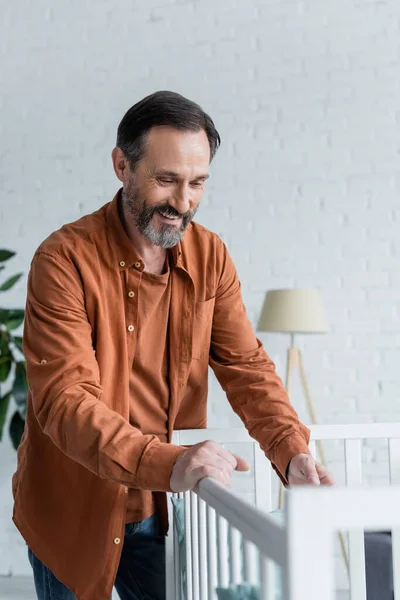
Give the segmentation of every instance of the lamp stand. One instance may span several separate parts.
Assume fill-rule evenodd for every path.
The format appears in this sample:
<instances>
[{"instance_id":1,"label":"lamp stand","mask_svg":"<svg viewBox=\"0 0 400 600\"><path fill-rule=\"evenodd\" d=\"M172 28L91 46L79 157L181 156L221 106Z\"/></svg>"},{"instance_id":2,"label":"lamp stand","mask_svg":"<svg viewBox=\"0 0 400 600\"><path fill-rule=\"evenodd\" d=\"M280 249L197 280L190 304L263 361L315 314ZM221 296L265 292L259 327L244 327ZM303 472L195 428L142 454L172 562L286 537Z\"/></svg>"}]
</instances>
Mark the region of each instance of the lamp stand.
<instances>
[{"instance_id":1,"label":"lamp stand","mask_svg":"<svg viewBox=\"0 0 400 600\"><path fill-rule=\"evenodd\" d=\"M312 400L310 395L309 388L305 372L301 350L294 347L294 334L291 332L291 342L287 352L286 379L285 386L289 399L291 393L293 372L297 368L299 372L302 387L306 402L311 424L317 424L316 415ZM349 575L349 562L344 537L342 533L338 532L342 552L347 571ZM320 463L326 467L326 459L323 445L321 440L316 440L316 446L318 451ZM283 508L284 504L284 487L281 483L279 494L279 509Z\"/></svg>"}]
</instances>

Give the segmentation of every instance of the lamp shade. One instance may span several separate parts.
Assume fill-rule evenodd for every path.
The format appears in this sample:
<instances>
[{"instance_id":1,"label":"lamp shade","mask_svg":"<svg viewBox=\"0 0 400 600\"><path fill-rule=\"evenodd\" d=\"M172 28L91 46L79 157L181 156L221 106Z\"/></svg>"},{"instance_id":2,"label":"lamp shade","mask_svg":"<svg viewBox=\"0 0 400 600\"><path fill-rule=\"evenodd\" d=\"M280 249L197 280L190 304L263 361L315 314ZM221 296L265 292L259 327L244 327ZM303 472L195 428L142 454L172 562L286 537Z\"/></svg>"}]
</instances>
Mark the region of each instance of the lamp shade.
<instances>
[{"instance_id":1,"label":"lamp shade","mask_svg":"<svg viewBox=\"0 0 400 600\"><path fill-rule=\"evenodd\" d=\"M271 290L267 292L258 325L257 330L260 331L298 333L326 333L328 330L328 324L325 316L322 299L318 290L311 289L307 290L297 289L284 289L282 290Z\"/></svg>"}]
</instances>

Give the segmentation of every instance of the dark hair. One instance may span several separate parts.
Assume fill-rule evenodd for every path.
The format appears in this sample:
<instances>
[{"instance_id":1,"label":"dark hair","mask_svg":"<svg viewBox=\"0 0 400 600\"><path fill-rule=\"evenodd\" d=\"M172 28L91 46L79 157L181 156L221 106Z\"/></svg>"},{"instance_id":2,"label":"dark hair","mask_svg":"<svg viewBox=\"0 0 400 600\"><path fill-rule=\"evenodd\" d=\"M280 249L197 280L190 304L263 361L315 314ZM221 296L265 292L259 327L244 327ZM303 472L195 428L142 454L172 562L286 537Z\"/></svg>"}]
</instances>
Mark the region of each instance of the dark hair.
<instances>
[{"instance_id":1,"label":"dark hair","mask_svg":"<svg viewBox=\"0 0 400 600\"><path fill-rule=\"evenodd\" d=\"M129 109L118 126L116 145L124 152L133 170L143 156L147 134L152 127L161 126L170 126L179 130L196 132L203 129L207 135L210 147L210 161L212 160L220 144L220 137L210 116L203 111L199 105L177 93L169 91L158 91L144 98Z\"/></svg>"}]
</instances>

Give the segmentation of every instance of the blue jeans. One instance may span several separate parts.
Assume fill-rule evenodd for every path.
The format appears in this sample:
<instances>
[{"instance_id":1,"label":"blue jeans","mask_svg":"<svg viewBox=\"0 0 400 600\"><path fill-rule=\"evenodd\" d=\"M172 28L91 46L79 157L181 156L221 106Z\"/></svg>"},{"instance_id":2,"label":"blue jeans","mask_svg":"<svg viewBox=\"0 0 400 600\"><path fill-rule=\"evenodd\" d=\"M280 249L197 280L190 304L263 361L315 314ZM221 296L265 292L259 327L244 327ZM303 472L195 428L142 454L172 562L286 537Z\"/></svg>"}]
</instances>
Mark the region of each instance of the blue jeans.
<instances>
[{"instance_id":1,"label":"blue jeans","mask_svg":"<svg viewBox=\"0 0 400 600\"><path fill-rule=\"evenodd\" d=\"M165 539L161 531L159 520L156 514L142 521L126 525L122 553L115 582L115 587L121 600L165 600ZM75 596L66 586L56 579L53 573L29 550L29 559L33 569L35 585L38 600L75 600Z\"/></svg>"}]
</instances>

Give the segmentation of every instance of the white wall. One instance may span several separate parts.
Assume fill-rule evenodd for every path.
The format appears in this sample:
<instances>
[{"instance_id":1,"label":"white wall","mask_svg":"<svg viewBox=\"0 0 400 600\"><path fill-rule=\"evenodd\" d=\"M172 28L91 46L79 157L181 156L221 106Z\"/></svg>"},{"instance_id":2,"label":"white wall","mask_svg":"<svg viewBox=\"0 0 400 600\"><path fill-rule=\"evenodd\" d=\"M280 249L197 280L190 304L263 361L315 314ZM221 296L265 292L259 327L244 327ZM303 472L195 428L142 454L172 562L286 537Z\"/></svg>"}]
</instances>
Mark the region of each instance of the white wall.
<instances>
[{"instance_id":1,"label":"white wall","mask_svg":"<svg viewBox=\"0 0 400 600\"><path fill-rule=\"evenodd\" d=\"M399 3L393 0L303 0L218 0L149 0L145 2L72 0L54 3L26 0L2 5L3 27L1 34L1 145L0 246L17 250L18 255L9 266L10 273L22 269L26 274L34 249L51 231L110 200L119 186L109 161L117 126L125 111L140 98L158 89L173 89L199 102L213 117L224 141L212 168L212 176L198 220L221 235L229 246L240 275L249 316L255 324L266 289L290 286L320 286L332 327L330 335L299 340L304 350L311 388L320 422L342 422L396 420L400 418L399 369L400 273L398 269L400 206L398 199L400 184L399 149L400 64ZM14 535L4 530L11 510L9 478L14 468L14 456L6 440L0 447L0 505L5 508L0 520L0 573L25 570L23 545L16 549ZM211 382L210 425L238 423L218 387ZM287 343L284 336L261 337L282 374ZM26 278L15 290L0 300L10 306L24 306ZM381 478L379 446L368 451L368 474ZM292 399L302 418L307 421L302 394L297 388Z\"/></svg>"}]
</instances>

